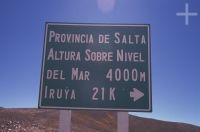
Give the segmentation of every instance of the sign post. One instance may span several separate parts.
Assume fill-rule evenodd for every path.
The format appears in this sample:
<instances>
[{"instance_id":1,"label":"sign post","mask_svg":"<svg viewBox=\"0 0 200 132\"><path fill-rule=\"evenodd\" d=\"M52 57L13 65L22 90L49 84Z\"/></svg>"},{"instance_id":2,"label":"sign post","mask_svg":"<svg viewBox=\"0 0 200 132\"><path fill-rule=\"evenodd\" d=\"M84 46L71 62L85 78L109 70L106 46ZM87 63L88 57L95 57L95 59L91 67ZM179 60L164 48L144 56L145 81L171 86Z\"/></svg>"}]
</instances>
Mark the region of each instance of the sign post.
<instances>
[{"instance_id":1,"label":"sign post","mask_svg":"<svg viewBox=\"0 0 200 132\"><path fill-rule=\"evenodd\" d=\"M59 132L71 132L71 110L60 110L59 121Z\"/></svg>"},{"instance_id":2,"label":"sign post","mask_svg":"<svg viewBox=\"0 0 200 132\"><path fill-rule=\"evenodd\" d=\"M117 115L117 119L118 117L117 122L117 132L129 132L129 119L128 112L118 112Z\"/></svg>"},{"instance_id":3,"label":"sign post","mask_svg":"<svg viewBox=\"0 0 200 132\"><path fill-rule=\"evenodd\" d=\"M40 91L38 107L41 108L69 109L103 110L130 111L138 111L149 112L152 110L151 95L151 83L150 32L150 25L137 25L103 24L76 24L54 23L46 23L43 55L43 59L41 76Z\"/></svg>"}]
</instances>

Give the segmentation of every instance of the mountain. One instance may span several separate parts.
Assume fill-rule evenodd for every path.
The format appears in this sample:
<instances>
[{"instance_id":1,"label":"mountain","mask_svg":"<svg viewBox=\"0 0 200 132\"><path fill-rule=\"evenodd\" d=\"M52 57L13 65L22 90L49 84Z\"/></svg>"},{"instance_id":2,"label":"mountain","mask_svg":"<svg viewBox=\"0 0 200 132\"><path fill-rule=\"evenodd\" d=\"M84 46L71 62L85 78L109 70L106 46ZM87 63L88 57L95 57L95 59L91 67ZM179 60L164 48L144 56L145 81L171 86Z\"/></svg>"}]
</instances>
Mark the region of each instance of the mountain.
<instances>
[{"instance_id":1,"label":"mountain","mask_svg":"<svg viewBox=\"0 0 200 132\"><path fill-rule=\"evenodd\" d=\"M3 132L58 132L59 110L39 109L30 109L32 108L24 109L20 108L20 109L16 108L12 109L2 108L0 110L0 131ZM88 111L80 110L82 111L74 110L72 113L72 124L71 128L72 132L116 132L117 124L117 113L109 111ZM148 119L135 116L129 115L129 132L200 132L200 126L195 126L190 124L171 122L162 121L153 119Z\"/></svg>"}]
</instances>

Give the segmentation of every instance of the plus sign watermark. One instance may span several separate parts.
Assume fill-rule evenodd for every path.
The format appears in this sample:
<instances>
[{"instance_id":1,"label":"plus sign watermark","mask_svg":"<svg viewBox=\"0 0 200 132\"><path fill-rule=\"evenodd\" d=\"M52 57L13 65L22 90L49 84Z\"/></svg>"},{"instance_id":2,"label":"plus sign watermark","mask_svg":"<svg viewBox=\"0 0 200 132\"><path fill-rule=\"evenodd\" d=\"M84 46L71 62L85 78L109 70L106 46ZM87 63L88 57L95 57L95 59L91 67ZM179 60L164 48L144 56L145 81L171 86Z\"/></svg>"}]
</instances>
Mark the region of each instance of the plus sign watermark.
<instances>
[{"instance_id":1,"label":"plus sign watermark","mask_svg":"<svg viewBox=\"0 0 200 132\"><path fill-rule=\"evenodd\" d=\"M196 16L199 14L195 13L189 12L189 5L187 2L185 5L185 12L181 13L176 13L177 16L184 16L185 18L185 25L189 25L189 17L192 16Z\"/></svg>"}]
</instances>

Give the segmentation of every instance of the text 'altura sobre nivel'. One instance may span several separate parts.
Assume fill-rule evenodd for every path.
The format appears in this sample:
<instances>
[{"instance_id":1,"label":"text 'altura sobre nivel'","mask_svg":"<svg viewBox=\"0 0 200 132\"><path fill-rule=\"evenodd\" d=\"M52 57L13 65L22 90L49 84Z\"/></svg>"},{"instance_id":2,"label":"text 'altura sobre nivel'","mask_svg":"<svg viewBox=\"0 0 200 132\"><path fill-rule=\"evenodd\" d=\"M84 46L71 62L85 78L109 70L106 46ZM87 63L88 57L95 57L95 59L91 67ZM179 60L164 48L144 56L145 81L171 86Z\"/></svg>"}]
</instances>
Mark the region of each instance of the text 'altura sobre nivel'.
<instances>
[{"instance_id":1,"label":"text 'altura sobre nivel'","mask_svg":"<svg viewBox=\"0 0 200 132\"><path fill-rule=\"evenodd\" d=\"M81 52L69 51L63 51L65 50L58 51L51 48L48 54L47 59L47 60L56 61L81 61ZM98 61L96 62L105 61L109 61L107 62L113 61L114 57L114 53L110 51L111 52L105 52L93 51L89 49L86 49L85 52L84 57L84 61ZM122 49L116 51L116 61L118 62L122 61L120 62L144 62L143 54L140 52L126 52Z\"/></svg>"}]
</instances>

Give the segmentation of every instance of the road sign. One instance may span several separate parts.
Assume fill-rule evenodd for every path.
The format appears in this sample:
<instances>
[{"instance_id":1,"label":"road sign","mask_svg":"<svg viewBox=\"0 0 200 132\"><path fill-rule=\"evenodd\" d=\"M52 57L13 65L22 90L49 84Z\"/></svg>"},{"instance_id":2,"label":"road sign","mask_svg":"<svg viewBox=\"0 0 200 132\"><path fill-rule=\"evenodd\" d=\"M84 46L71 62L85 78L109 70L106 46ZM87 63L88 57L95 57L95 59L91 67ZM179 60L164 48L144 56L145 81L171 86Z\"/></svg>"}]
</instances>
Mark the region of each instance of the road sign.
<instances>
[{"instance_id":1,"label":"road sign","mask_svg":"<svg viewBox=\"0 0 200 132\"><path fill-rule=\"evenodd\" d=\"M112 110L133 111L152 111L151 94L151 87L150 42L150 25L132 25L110 24L76 24L54 23L46 23L44 45L40 89L39 101L38 108L45 108L68 109Z\"/></svg>"}]
</instances>

